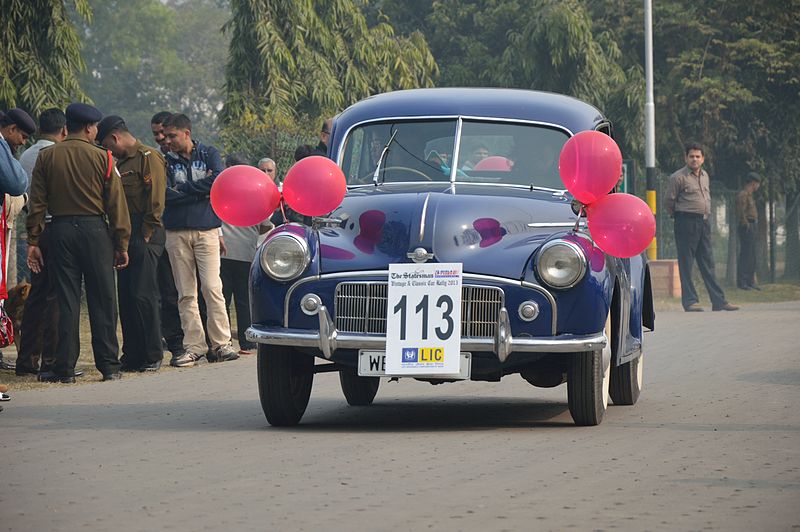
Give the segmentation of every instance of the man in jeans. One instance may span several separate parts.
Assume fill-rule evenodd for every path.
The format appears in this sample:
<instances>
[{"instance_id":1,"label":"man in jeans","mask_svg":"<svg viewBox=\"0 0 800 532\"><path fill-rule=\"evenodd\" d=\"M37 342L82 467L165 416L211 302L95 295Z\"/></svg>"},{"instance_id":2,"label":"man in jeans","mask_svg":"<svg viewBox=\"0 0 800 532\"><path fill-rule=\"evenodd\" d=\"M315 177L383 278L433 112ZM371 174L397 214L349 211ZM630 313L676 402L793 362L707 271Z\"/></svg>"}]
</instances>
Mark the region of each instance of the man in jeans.
<instances>
[{"instance_id":1,"label":"man in jeans","mask_svg":"<svg viewBox=\"0 0 800 532\"><path fill-rule=\"evenodd\" d=\"M219 229L222 223L210 206L210 191L214 180L224 167L218 149L192 140L190 119L182 114L175 114L164 120L164 131L170 150L166 157L167 169L166 205L163 220L166 231L166 246L179 295L178 304L184 336L185 353L172 362L176 367L186 367L207 362L207 347L198 306L197 277L199 273L201 291L207 307L207 331L212 350L218 362L237 359L238 355L231 345L230 327L228 322L220 275L220 250Z\"/></svg>"}]
</instances>

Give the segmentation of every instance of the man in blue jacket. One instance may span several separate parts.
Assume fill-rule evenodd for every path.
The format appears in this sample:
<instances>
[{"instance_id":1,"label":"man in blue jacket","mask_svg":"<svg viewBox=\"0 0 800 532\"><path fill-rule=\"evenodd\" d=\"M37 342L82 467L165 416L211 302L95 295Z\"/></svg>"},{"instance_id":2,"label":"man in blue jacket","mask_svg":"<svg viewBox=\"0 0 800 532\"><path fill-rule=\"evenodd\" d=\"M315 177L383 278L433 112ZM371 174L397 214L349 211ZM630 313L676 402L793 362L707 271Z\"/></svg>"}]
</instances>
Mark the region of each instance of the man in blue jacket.
<instances>
[{"instance_id":1,"label":"man in blue jacket","mask_svg":"<svg viewBox=\"0 0 800 532\"><path fill-rule=\"evenodd\" d=\"M167 172L167 187L163 221L166 232L166 246L179 296L178 305L184 336L184 354L171 363L181 368L206 363L207 345L198 307L197 286L197 273L200 280L200 288L207 307L207 331L210 344L217 361L235 360L239 356L231 345L231 337L220 275L220 244L219 233L221 222L212 209L210 202L210 191L214 181L224 167L219 151L215 148L193 140L191 134L191 122L185 114L173 114L163 122L164 132L170 151L166 156Z\"/></svg>"},{"instance_id":2,"label":"man in blue jacket","mask_svg":"<svg viewBox=\"0 0 800 532\"><path fill-rule=\"evenodd\" d=\"M4 113L0 112L0 205L6 193L12 196L22 195L27 189L29 182L28 176L24 169L14 155L17 149L25 143L30 135L36 131L36 125L32 118L23 110L15 108ZM5 255L6 249L2 249L0 256L0 298L6 299L6 262ZM3 356L0 351L0 369L15 369L14 365L3 360ZM2 228L5 232L5 224L3 223Z\"/></svg>"}]
</instances>

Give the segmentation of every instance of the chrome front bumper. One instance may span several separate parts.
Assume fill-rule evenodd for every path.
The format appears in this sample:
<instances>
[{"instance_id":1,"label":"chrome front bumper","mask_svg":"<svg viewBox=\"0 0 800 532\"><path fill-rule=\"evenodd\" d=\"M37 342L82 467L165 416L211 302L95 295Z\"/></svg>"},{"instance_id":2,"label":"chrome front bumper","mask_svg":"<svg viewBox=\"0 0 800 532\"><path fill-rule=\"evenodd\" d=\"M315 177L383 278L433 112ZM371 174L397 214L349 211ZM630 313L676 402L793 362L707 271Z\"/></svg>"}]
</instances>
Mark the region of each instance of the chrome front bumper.
<instances>
[{"instance_id":1,"label":"chrome front bumper","mask_svg":"<svg viewBox=\"0 0 800 532\"><path fill-rule=\"evenodd\" d=\"M342 333L336 329L325 306L321 306L318 313L319 323L319 331L278 327L249 327L245 335L249 341L272 345L318 348L326 359L330 359L337 349L360 349L385 350L386 338L382 335L374 335ZM568 353L591 351L603 349L607 343L607 339L603 331L588 335L576 335L564 334L545 338L523 337L512 338L507 310L503 307L499 314L496 332L493 338L461 337L461 350L469 352L492 352L496 354L500 362L504 362L511 352Z\"/></svg>"}]
</instances>

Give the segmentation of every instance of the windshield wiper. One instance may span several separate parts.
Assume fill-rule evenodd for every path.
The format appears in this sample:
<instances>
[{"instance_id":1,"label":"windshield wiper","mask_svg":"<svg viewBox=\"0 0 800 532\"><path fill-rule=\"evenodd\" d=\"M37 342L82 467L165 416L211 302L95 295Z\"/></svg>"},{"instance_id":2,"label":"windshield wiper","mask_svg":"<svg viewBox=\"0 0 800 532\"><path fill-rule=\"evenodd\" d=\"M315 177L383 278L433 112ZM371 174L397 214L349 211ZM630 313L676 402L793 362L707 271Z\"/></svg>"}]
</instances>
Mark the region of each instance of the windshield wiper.
<instances>
[{"instance_id":1,"label":"windshield wiper","mask_svg":"<svg viewBox=\"0 0 800 532\"><path fill-rule=\"evenodd\" d=\"M390 146L394 140L398 132L396 128L385 145L382 151L373 174L373 182L376 187L378 184L378 178L380 170L381 165L389 150Z\"/></svg>"}]
</instances>

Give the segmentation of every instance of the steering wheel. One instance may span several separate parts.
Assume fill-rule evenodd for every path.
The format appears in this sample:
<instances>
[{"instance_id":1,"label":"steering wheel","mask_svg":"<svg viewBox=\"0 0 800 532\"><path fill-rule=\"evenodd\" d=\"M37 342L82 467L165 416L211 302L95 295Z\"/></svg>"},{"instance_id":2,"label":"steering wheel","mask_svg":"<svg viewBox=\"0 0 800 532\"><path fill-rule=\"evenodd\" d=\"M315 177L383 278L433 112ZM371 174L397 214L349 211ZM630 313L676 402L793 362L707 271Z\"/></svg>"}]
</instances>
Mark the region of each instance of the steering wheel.
<instances>
[{"instance_id":1,"label":"steering wheel","mask_svg":"<svg viewBox=\"0 0 800 532\"><path fill-rule=\"evenodd\" d=\"M382 169L382 172L393 171L397 171L406 172L420 176L424 179L428 181L434 181L431 177L420 171L412 168L401 166L391 166ZM363 180L367 178L371 178L373 174L368 174L361 179Z\"/></svg>"}]
</instances>

